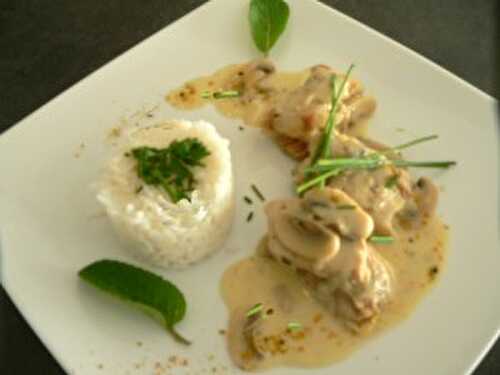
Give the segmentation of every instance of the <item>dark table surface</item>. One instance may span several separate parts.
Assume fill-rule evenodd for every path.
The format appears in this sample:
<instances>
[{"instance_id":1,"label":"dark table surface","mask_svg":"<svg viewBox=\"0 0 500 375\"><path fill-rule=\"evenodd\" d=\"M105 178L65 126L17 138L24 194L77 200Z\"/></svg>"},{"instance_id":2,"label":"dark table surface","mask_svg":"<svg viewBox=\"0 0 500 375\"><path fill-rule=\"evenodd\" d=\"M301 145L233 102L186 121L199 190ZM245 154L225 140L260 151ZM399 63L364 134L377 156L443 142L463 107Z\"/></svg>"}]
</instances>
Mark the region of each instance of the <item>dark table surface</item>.
<instances>
[{"instance_id":1,"label":"dark table surface","mask_svg":"<svg viewBox=\"0 0 500 375\"><path fill-rule=\"evenodd\" d=\"M132 46L204 2L203 0L45 0L0 0L0 132L8 128L62 91ZM500 0L322 0L326 3L357 19L420 53L493 96L499 99L498 27ZM0 287L0 374L60 374L64 373L39 341L10 301L4 290ZM474 375L500 374L500 343L498 342L475 371Z\"/></svg>"}]
</instances>

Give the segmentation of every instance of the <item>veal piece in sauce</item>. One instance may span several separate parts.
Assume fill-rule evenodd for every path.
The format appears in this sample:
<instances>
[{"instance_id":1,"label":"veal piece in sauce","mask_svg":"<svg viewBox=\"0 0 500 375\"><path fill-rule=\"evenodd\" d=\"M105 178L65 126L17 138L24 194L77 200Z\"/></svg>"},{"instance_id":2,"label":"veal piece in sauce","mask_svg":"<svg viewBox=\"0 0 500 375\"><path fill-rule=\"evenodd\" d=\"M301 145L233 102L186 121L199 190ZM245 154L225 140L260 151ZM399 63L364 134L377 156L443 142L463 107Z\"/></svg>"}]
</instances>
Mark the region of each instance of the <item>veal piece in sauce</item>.
<instances>
[{"instance_id":1,"label":"veal piece in sauce","mask_svg":"<svg viewBox=\"0 0 500 375\"><path fill-rule=\"evenodd\" d=\"M371 338L402 321L412 313L418 303L434 284L442 271L446 257L447 229L437 218L433 218L424 227L417 230L401 228L399 224L395 224L396 240L390 245L373 245L372 251L378 254L379 261L386 265L391 277L390 294L385 295L382 309L370 319L358 323L350 318L350 300L343 301L348 310L339 312L349 319L335 315L334 297L329 301L312 288L306 272L296 269L295 265L276 261L269 249L268 238L263 239L256 254L233 265L224 272L221 285L223 297L230 313L230 320L227 333L228 347L232 359L237 366L248 371L257 371L279 366L290 366L306 368L322 367L345 359ZM262 311L249 319L246 314L258 303L262 304ZM329 293L328 280L324 280L326 297ZM294 323L299 323L300 328L294 328ZM352 315L355 320L361 315Z\"/></svg>"},{"instance_id":2,"label":"veal piece in sauce","mask_svg":"<svg viewBox=\"0 0 500 375\"><path fill-rule=\"evenodd\" d=\"M375 157L385 162L373 168L352 168L333 175L301 196L270 201L264 206L268 222L268 231L255 254L226 270L222 282L222 292L230 313L228 345L232 359L242 369L259 370L277 366L318 367L344 359L369 338L407 317L443 268L446 254L447 228L435 214L439 192L437 186L428 178L413 179L406 168L399 167L390 160L402 160L402 155L383 144L365 137L363 125L376 108L375 100L365 94L360 82L349 78L342 92L336 92L339 101L328 152L331 158L365 158ZM256 60L246 64L232 65L217 71L214 75L193 80L168 95L167 100L174 106L185 109L193 109L210 102L224 115L242 119L245 125L262 128L286 153L299 162L294 172L295 182L300 185L307 179L313 157L322 139L332 105L332 80L337 89L345 78L326 65L317 65L298 73L280 73L270 60ZM238 97L223 99L202 99L202 91L220 92L229 90L239 93ZM390 243L378 244L372 239L390 235Z\"/></svg>"},{"instance_id":3,"label":"veal piece in sauce","mask_svg":"<svg viewBox=\"0 0 500 375\"><path fill-rule=\"evenodd\" d=\"M231 65L218 71L211 76L198 78L173 91L167 95L167 101L174 106L183 109L191 109L198 108L211 101L221 113L227 116L241 118L246 125L265 129L273 138L289 155L298 160L306 158L309 154L308 142L323 130L330 107L331 98L330 87L330 77L336 72L326 65L317 65L303 71L292 73L279 73L271 61L264 59L244 64ZM362 123L375 111L376 103L373 98L365 95L361 82L349 79L342 93L336 124L337 128L351 134L356 134L362 130ZM241 93L238 98L218 99L203 99L201 93L206 92L228 91L232 89ZM338 74L336 79L341 80L343 76Z\"/></svg>"}]
</instances>

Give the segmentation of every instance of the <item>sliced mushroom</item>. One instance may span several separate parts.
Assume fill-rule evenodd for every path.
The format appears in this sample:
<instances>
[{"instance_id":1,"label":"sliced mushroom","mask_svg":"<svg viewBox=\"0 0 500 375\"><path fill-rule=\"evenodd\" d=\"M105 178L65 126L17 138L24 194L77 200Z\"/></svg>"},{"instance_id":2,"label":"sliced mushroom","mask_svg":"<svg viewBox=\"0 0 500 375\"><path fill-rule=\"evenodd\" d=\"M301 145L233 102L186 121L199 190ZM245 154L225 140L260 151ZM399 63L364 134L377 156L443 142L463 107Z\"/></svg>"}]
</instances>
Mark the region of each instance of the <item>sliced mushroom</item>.
<instances>
[{"instance_id":1,"label":"sliced mushroom","mask_svg":"<svg viewBox=\"0 0 500 375\"><path fill-rule=\"evenodd\" d=\"M309 272L314 272L314 262L301 257L284 246L275 234L269 234L268 241L268 249L271 256L279 262L292 267L296 269L302 270L306 270ZM327 276L318 271L318 277L325 277Z\"/></svg>"},{"instance_id":2,"label":"sliced mushroom","mask_svg":"<svg viewBox=\"0 0 500 375\"><path fill-rule=\"evenodd\" d=\"M413 186L411 194L411 199L408 200L404 208L399 214L401 225L405 228L417 228L420 226L425 225L428 219L434 216L438 201L439 193L439 188L428 178L421 176Z\"/></svg>"},{"instance_id":3,"label":"sliced mushroom","mask_svg":"<svg viewBox=\"0 0 500 375\"><path fill-rule=\"evenodd\" d=\"M246 316L248 309L239 308L231 313L228 332L228 342L229 352L235 364L239 367L245 370L255 370L263 360L265 353L261 353L255 344L254 339L255 332L258 328L261 319L259 315L255 315L250 317Z\"/></svg>"},{"instance_id":4,"label":"sliced mushroom","mask_svg":"<svg viewBox=\"0 0 500 375\"><path fill-rule=\"evenodd\" d=\"M273 89L270 78L275 72L277 70L271 60L265 59L259 59L261 60L256 60L249 63L244 71L243 77L243 81L245 89L246 94L254 93L255 91L260 92L264 92L269 91Z\"/></svg>"},{"instance_id":5,"label":"sliced mushroom","mask_svg":"<svg viewBox=\"0 0 500 375\"><path fill-rule=\"evenodd\" d=\"M305 195L304 203L309 210L320 219L322 224L339 232L342 236L355 239L367 238L373 232L374 226L372 218L365 212L361 208L355 201L342 191L338 189L328 188L323 189L314 189L310 191Z\"/></svg>"},{"instance_id":6,"label":"sliced mushroom","mask_svg":"<svg viewBox=\"0 0 500 375\"><path fill-rule=\"evenodd\" d=\"M417 181L414 188L414 198L419 209L419 211L423 218L429 218L433 216L435 212L438 203L439 189L430 179L425 177L420 177Z\"/></svg>"},{"instance_id":7,"label":"sliced mushroom","mask_svg":"<svg viewBox=\"0 0 500 375\"><path fill-rule=\"evenodd\" d=\"M306 212L301 212L299 200L284 201L272 202L266 206L266 212L270 219L269 223L270 231L268 240L270 252L283 263L291 263L297 268L302 268L320 274L325 267L337 254L340 248L340 240L337 234L323 227L308 216Z\"/></svg>"},{"instance_id":8,"label":"sliced mushroom","mask_svg":"<svg viewBox=\"0 0 500 375\"><path fill-rule=\"evenodd\" d=\"M328 185L341 190L357 201L360 206L372 217L375 225L375 230L378 234L389 235L393 234L393 216L402 209L405 203L405 200L398 189L389 189L385 186L387 182L393 175L392 167L383 167L372 170L354 170L348 171L337 177L329 180Z\"/></svg>"},{"instance_id":9,"label":"sliced mushroom","mask_svg":"<svg viewBox=\"0 0 500 375\"><path fill-rule=\"evenodd\" d=\"M311 221L306 220L297 216L288 214L277 215L274 223L275 229L278 237L284 246L290 249L296 254L308 260L315 260L334 257L338 253L340 246L340 241L337 235L324 229L319 225Z\"/></svg>"},{"instance_id":10,"label":"sliced mushroom","mask_svg":"<svg viewBox=\"0 0 500 375\"><path fill-rule=\"evenodd\" d=\"M271 256L278 261L293 267L299 276L321 303L331 310L336 311L350 321L358 323L375 316L391 294L390 268L377 258L374 249L368 244L367 239L373 232L374 222L358 203L339 189L328 188L314 189L308 192L303 199L289 199L271 202L266 205L269 229L268 240L268 249ZM337 307L335 301L337 290L347 302Z\"/></svg>"}]
</instances>

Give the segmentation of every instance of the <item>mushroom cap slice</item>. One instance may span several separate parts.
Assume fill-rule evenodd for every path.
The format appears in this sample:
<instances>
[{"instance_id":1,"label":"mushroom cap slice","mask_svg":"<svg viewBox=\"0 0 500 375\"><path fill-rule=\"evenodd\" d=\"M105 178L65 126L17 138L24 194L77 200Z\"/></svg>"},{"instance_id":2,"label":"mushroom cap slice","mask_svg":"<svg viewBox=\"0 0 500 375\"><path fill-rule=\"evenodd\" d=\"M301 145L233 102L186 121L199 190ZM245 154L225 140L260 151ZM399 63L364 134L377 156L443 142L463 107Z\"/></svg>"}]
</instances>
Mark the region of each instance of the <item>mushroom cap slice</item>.
<instances>
[{"instance_id":1,"label":"mushroom cap slice","mask_svg":"<svg viewBox=\"0 0 500 375\"><path fill-rule=\"evenodd\" d=\"M309 260L315 260L334 257L338 252L340 248L340 239L336 234L327 230L320 225L314 222L289 213L284 213L276 217L274 223L276 234L284 246L288 248L293 252L302 257Z\"/></svg>"},{"instance_id":2,"label":"mushroom cap slice","mask_svg":"<svg viewBox=\"0 0 500 375\"><path fill-rule=\"evenodd\" d=\"M364 239L369 237L372 233L374 229L374 224L373 220L358 204L358 203L341 190L327 187L323 189L314 189L306 193L304 203L309 210L320 219L322 224L327 227L338 232L342 236L353 239Z\"/></svg>"}]
</instances>

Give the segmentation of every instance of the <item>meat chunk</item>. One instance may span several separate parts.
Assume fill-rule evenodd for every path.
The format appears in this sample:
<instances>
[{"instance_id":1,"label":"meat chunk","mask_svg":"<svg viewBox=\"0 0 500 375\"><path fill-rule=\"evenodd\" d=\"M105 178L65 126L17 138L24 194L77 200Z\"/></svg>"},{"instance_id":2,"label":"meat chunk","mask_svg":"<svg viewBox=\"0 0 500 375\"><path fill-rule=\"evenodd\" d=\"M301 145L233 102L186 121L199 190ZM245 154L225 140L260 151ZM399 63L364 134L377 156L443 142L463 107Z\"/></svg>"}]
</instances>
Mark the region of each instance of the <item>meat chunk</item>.
<instances>
[{"instance_id":1,"label":"meat chunk","mask_svg":"<svg viewBox=\"0 0 500 375\"><path fill-rule=\"evenodd\" d=\"M366 238L373 232L374 226L373 221L370 216L363 211L354 200L340 190L334 189L326 189L322 190L316 189L310 191L306 196L303 202L304 209L310 211L315 219L328 228L338 233L345 238L353 240Z\"/></svg>"},{"instance_id":2,"label":"meat chunk","mask_svg":"<svg viewBox=\"0 0 500 375\"><path fill-rule=\"evenodd\" d=\"M404 206L407 198L411 195L410 180L409 174L405 170L396 168L392 166L386 166L375 169L359 169L349 170L328 180L328 186L341 190L351 197L367 212L372 216L375 224L375 233L380 234L391 234L393 218ZM331 146L333 157L365 157L376 152L355 138L341 133L335 132ZM309 157L299 166L297 176L298 182L302 181L304 177L302 170L311 163ZM387 182L396 177L395 186L388 188ZM311 149L316 149L317 140L312 140Z\"/></svg>"},{"instance_id":3,"label":"meat chunk","mask_svg":"<svg viewBox=\"0 0 500 375\"><path fill-rule=\"evenodd\" d=\"M338 91L342 77L327 66L319 65L311 68L310 76L303 85L292 91L281 95L273 109L269 120L268 127L279 145L290 155L299 160L303 160L308 154L308 143L321 132L326 123L331 106L331 77L336 75L338 83L336 87ZM353 125L374 112L376 106L374 98L363 96L363 88L357 81L349 80L344 89L336 117L336 128L344 132L349 131Z\"/></svg>"},{"instance_id":4,"label":"meat chunk","mask_svg":"<svg viewBox=\"0 0 500 375\"><path fill-rule=\"evenodd\" d=\"M389 267L377 255L367 241L374 228L373 220L353 199L339 189L326 188L309 191L302 199L297 198L270 202L266 206L266 213L268 217L268 251L274 259L296 269L318 300L331 310L353 322L360 322L374 318L379 312L384 303L389 299L391 291L391 279Z\"/></svg>"},{"instance_id":5,"label":"meat chunk","mask_svg":"<svg viewBox=\"0 0 500 375\"><path fill-rule=\"evenodd\" d=\"M425 224L435 213L438 201L439 193L438 187L433 183L431 179L424 177L420 177L412 186L412 192L411 199L407 200L405 206L398 214L398 216L403 227L410 228L417 228Z\"/></svg>"},{"instance_id":6,"label":"meat chunk","mask_svg":"<svg viewBox=\"0 0 500 375\"><path fill-rule=\"evenodd\" d=\"M377 234L386 235L391 235L393 232L393 222L394 216L405 206L405 199L399 187L387 187L386 184L391 178L399 173L403 175L403 172L398 172L396 168L387 166L371 170L354 170L348 171L330 180L328 185L342 190L357 200L360 205L370 214L374 221ZM399 177L402 179L407 175Z\"/></svg>"},{"instance_id":7,"label":"meat chunk","mask_svg":"<svg viewBox=\"0 0 500 375\"><path fill-rule=\"evenodd\" d=\"M303 85L289 93L284 95L273 110L273 116L270 124L270 128L277 133L292 138L301 140L307 143L315 134L323 128L330 108L330 96L331 98L330 78L333 73L328 67L322 66L318 66L311 69L311 75Z\"/></svg>"}]
</instances>

